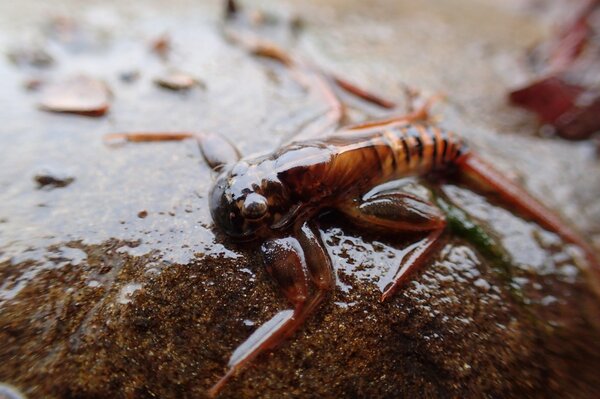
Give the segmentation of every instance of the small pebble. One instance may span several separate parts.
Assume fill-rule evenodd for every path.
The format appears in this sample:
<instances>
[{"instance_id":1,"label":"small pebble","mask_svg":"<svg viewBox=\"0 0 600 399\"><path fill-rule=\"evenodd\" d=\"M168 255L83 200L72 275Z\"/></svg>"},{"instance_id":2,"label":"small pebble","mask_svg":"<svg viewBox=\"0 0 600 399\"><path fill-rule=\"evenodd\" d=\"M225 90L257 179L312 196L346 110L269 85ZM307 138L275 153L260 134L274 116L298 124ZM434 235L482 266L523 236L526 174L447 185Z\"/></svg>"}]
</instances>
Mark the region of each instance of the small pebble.
<instances>
[{"instance_id":1,"label":"small pebble","mask_svg":"<svg viewBox=\"0 0 600 399\"><path fill-rule=\"evenodd\" d=\"M187 73L174 71L168 73L155 79L155 82L158 86L172 90L179 91L184 90L188 90L194 87L198 86L205 89L205 84L201 82Z\"/></svg>"},{"instance_id":2,"label":"small pebble","mask_svg":"<svg viewBox=\"0 0 600 399\"><path fill-rule=\"evenodd\" d=\"M39 108L46 111L64 113L70 113L88 116L102 116L107 112L110 106L110 91L107 85L102 81L82 75L58 82L50 84L43 91L42 97L39 103Z\"/></svg>"}]
</instances>

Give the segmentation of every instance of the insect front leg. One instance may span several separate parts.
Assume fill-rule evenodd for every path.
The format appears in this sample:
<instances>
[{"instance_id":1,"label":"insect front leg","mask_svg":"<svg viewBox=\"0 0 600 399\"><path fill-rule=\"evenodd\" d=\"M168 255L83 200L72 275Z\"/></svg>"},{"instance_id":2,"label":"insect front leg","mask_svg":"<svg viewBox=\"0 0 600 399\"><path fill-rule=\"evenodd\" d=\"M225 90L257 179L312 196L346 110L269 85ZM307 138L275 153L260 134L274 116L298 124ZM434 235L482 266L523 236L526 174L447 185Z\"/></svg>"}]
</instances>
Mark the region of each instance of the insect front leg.
<instances>
[{"instance_id":1,"label":"insect front leg","mask_svg":"<svg viewBox=\"0 0 600 399\"><path fill-rule=\"evenodd\" d=\"M417 122L426 123L431 122L432 118L430 114L430 110L433 105L443 97L440 95L434 95L424 99L420 105L415 101L411 102L406 113L368 121L350 125L345 127L344 132L349 130L358 132L376 128L381 128L387 125L402 124L409 124Z\"/></svg>"},{"instance_id":2,"label":"insect front leg","mask_svg":"<svg viewBox=\"0 0 600 399\"><path fill-rule=\"evenodd\" d=\"M397 106L393 101L384 98L356 85L343 78L332 73L328 73L320 70L314 65L310 65L289 54L276 44L263 38L248 28L249 23L243 19L248 19L244 14L236 1L229 1L225 2L225 14L226 18L225 33L226 38L249 50L253 54L273 59L288 67L301 66L317 71L332 84L353 95L380 107L388 109L392 109Z\"/></svg>"},{"instance_id":3,"label":"insect front leg","mask_svg":"<svg viewBox=\"0 0 600 399\"><path fill-rule=\"evenodd\" d=\"M236 147L229 141L221 135L210 133L174 132L162 133L140 132L133 132L131 133L118 133L106 135L104 140L108 144L113 145L125 142L137 142L180 141L188 139L192 139L196 140L205 159L208 165L215 170L219 170L226 165L236 163L240 158L240 153Z\"/></svg>"},{"instance_id":4,"label":"insect front leg","mask_svg":"<svg viewBox=\"0 0 600 399\"><path fill-rule=\"evenodd\" d=\"M219 393L229 379L241 372L252 360L262 353L277 346L283 341L294 333L316 309L327 293L335 285L330 260L313 228L306 223L295 228L295 237L290 237L271 239L265 242L261 248L267 270L279 286L294 309L285 310L278 313L254 332L251 336L234 351L228 363L229 369L225 375L208 391L209 395L213 397ZM309 289L309 282L313 284L313 290Z\"/></svg>"},{"instance_id":5,"label":"insect front leg","mask_svg":"<svg viewBox=\"0 0 600 399\"><path fill-rule=\"evenodd\" d=\"M327 76L315 67L300 59L289 54L279 46L271 41L262 38L251 30L242 26L241 15L235 18L236 12L227 22L224 28L225 38L254 55L273 60L284 66L295 80L311 94L324 101L327 107L325 112L307 123L296 136L304 138L309 138L326 131L332 131L338 127L345 116L345 108L336 95Z\"/></svg>"},{"instance_id":6,"label":"insect front leg","mask_svg":"<svg viewBox=\"0 0 600 399\"><path fill-rule=\"evenodd\" d=\"M424 199L408 193L400 192L389 192L374 195L366 199L355 199L342 204L337 208L348 216L352 222L366 229L388 233L428 232L427 236L415 244L407 259L393 271L393 276L391 284L384 291L380 300L384 301L393 295L400 286L407 281L410 274L426 262L435 248L446 225L446 221L443 213L438 207Z\"/></svg>"}]
</instances>

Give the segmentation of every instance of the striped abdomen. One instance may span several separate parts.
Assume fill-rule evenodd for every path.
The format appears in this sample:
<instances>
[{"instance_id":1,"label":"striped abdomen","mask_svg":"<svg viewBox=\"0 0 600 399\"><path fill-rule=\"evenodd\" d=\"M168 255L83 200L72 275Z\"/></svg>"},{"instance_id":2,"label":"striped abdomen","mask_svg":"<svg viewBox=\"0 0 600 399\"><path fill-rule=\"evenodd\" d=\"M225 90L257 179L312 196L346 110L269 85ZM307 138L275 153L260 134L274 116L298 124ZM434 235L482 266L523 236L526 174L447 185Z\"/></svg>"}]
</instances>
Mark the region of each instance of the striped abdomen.
<instances>
[{"instance_id":1,"label":"striped abdomen","mask_svg":"<svg viewBox=\"0 0 600 399\"><path fill-rule=\"evenodd\" d=\"M371 186L393 179L425 174L435 170L443 169L451 164L466 151L465 145L461 139L452 133L434 126L418 125L401 125L364 132L350 130L331 137L327 142L334 145L337 149L336 154L331 163L331 178L335 181L335 175L344 176L353 171L357 174L353 184Z\"/></svg>"},{"instance_id":2,"label":"striped abdomen","mask_svg":"<svg viewBox=\"0 0 600 399\"><path fill-rule=\"evenodd\" d=\"M456 161L467 149L461 139L452 133L433 126L405 125L387 125L366 129L350 129L336 133L320 141L299 143L281 151L279 155L278 176L296 193L302 198L313 200L328 197L335 199L340 196L361 194L375 186L390 180L411 176L423 175L438 169L443 169Z\"/></svg>"},{"instance_id":3,"label":"striped abdomen","mask_svg":"<svg viewBox=\"0 0 600 399\"><path fill-rule=\"evenodd\" d=\"M382 175L397 175L426 173L437 168L442 168L454 162L465 150L465 146L462 140L452 133L434 126L418 125L401 125L371 133L371 137L363 150L370 149L375 155L382 167ZM348 151L344 148L342 152Z\"/></svg>"}]
</instances>

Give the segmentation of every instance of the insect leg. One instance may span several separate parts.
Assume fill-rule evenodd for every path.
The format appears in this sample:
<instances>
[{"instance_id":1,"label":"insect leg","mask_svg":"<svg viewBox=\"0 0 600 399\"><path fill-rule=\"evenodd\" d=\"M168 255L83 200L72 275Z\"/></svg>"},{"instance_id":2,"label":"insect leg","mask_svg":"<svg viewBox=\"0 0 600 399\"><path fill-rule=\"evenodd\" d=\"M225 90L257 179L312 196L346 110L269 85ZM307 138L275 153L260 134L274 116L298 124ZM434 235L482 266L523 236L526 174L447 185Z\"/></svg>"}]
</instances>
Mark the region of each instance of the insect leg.
<instances>
[{"instance_id":1,"label":"insect leg","mask_svg":"<svg viewBox=\"0 0 600 399\"><path fill-rule=\"evenodd\" d=\"M350 218L354 223L370 230L390 231L395 232L418 231L431 231L445 226L445 218L443 212L434 204L418 196L409 193L393 191L376 194L366 199L355 199L344 203L338 208Z\"/></svg>"},{"instance_id":2,"label":"insect leg","mask_svg":"<svg viewBox=\"0 0 600 399\"><path fill-rule=\"evenodd\" d=\"M292 334L316 308L324 297L327 291L333 288L334 282L331 262L319 239L314 230L307 222L294 229L296 238L291 237L280 239L269 240L261 247L267 269L277 282L290 302L295 306L293 318L293 323L286 327L282 338L273 337L275 347L283 338ZM308 293L308 278L316 288Z\"/></svg>"},{"instance_id":3,"label":"insect leg","mask_svg":"<svg viewBox=\"0 0 600 399\"><path fill-rule=\"evenodd\" d=\"M131 133L123 133L109 134L105 136L105 142L110 145L119 144L125 142L146 142L169 141L180 141L188 139L194 139L196 140L205 159L211 168L218 170L228 164L232 164L238 161L240 157L240 153L234 145L222 136L211 133L198 133L184 132L162 133L137 132Z\"/></svg>"},{"instance_id":4,"label":"insect leg","mask_svg":"<svg viewBox=\"0 0 600 399\"><path fill-rule=\"evenodd\" d=\"M351 130L357 130L357 131L375 128L379 128L386 125L405 124L409 124L417 122L426 122L430 120L430 110L434 103L440 100L441 96L439 95L435 95L426 99L424 103L417 108L403 115L397 115L381 119L373 120L351 125L345 127L344 131Z\"/></svg>"},{"instance_id":5,"label":"insect leg","mask_svg":"<svg viewBox=\"0 0 600 399\"><path fill-rule=\"evenodd\" d=\"M234 28L225 30L226 37L232 42L245 49L252 54L277 61L287 68L294 79L310 93L324 100L327 106L327 111L323 114L319 115L313 120L308 121L300 131L294 134L294 139L307 139L319 136L325 132L335 130L345 117L345 108L336 95L326 75L311 65L289 54L276 44L261 38L246 28L243 33Z\"/></svg>"},{"instance_id":6,"label":"insect leg","mask_svg":"<svg viewBox=\"0 0 600 399\"><path fill-rule=\"evenodd\" d=\"M289 301L293 304L293 309L281 311L259 328L243 343L233 353L229 362L230 370L208 391L209 395L213 397L218 394L228 380L239 373L255 358L260 354L275 347L292 334L301 326L309 315L313 313L325 296L327 290L333 286L333 278L329 259L312 230L307 225L303 225L296 231L298 239L291 237L267 240L261 247L267 269L278 284ZM308 285L309 277L315 284L314 292L309 292Z\"/></svg>"},{"instance_id":7,"label":"insect leg","mask_svg":"<svg viewBox=\"0 0 600 399\"><path fill-rule=\"evenodd\" d=\"M325 250L314 225L308 222L304 222L301 226L297 235L298 240L303 248L309 275L317 289L324 292L333 289L335 283L333 275L333 271L330 258Z\"/></svg>"},{"instance_id":8,"label":"insect leg","mask_svg":"<svg viewBox=\"0 0 600 399\"><path fill-rule=\"evenodd\" d=\"M370 230L399 233L412 232L429 232L429 234L414 245L407 259L393 271L392 283L383 291L381 300L384 301L393 295L396 290L406 281L411 272L417 269L427 260L434 249L446 225L445 217L440 209L433 204L416 196L407 193L397 192L376 194L367 199L349 201L340 206L339 210L346 214L355 223Z\"/></svg>"},{"instance_id":9,"label":"insect leg","mask_svg":"<svg viewBox=\"0 0 600 399\"><path fill-rule=\"evenodd\" d=\"M265 39L260 38L257 34L246 28L243 34L233 29L226 29L225 34L227 38L248 49L253 54L273 59L288 67L297 67L302 65L304 68L308 68L320 74L332 84L336 85L346 92L380 107L388 109L392 109L397 106L394 102L366 90L334 74L319 70L316 66L307 64L288 54L277 45ZM225 14L228 25L248 25L245 17L237 2L229 0L225 4Z\"/></svg>"},{"instance_id":10,"label":"insect leg","mask_svg":"<svg viewBox=\"0 0 600 399\"><path fill-rule=\"evenodd\" d=\"M373 93L365 89L360 87L353 83L345 79L333 74L329 74L330 78L335 82L335 84L345 91L351 94L368 102L376 105L382 108L389 109L393 109L398 105L394 102L379 95Z\"/></svg>"}]
</instances>

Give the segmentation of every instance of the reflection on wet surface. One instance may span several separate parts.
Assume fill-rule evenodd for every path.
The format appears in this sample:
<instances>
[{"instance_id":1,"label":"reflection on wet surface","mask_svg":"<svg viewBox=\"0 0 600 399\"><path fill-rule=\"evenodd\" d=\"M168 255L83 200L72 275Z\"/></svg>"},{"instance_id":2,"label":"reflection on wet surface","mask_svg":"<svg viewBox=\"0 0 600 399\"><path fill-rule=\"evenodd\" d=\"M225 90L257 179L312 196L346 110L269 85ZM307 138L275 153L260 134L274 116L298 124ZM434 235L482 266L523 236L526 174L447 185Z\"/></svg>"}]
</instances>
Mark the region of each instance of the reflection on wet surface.
<instances>
[{"instance_id":1,"label":"reflection on wet surface","mask_svg":"<svg viewBox=\"0 0 600 399\"><path fill-rule=\"evenodd\" d=\"M246 154L268 152L323 109L278 66L257 60L223 41L218 28L219 11L215 5L180 2L166 9L156 4L65 3L51 15L71 17L47 20L49 5L28 2L12 7L0 3L0 49L9 50L22 44L35 53L0 60L2 124L0 128L0 334L0 380L16 386L31 397L109 396L117 392L140 397L200 396L221 374L232 350L287 305L267 276L253 247L234 244L213 230L205 196L213 178L193 142L106 146L102 139L105 133L129 131L214 131L229 137ZM435 260L388 303L378 303L381 291L418 237L369 236L332 214L322 218L321 235L334 262L338 289L295 339L262 360L224 392L225 397L279 396L300 397L312 394L324 397L466 396L522 396L542 392L583 397L590 393L600 350L597 344L598 308L577 266L578 250L566 245L556 236L519 217L487 196L450 182L437 188L503 245L513 265L509 276L498 270L470 242L448 235ZM403 84L447 94L449 100L434 109L445 127L456 130L503 169L521 179L529 189L575 222L594 241L600 236L600 167L587 144L560 143L531 137L534 121L503 103L505 90L526 77L517 55L547 29L522 0L495 5L459 0L442 4L402 2L261 3L266 9L299 14L305 22L298 37L284 39L311 60L402 102ZM22 87L33 79L43 85L82 73L107 83L113 95L108 115L98 118L44 113L35 108L42 92ZM175 67L206 83L206 89L174 92L158 88L153 81ZM170 47L165 58L152 52L152 42L167 31ZM372 111L351 110L351 115L363 118Z\"/></svg>"}]
</instances>

